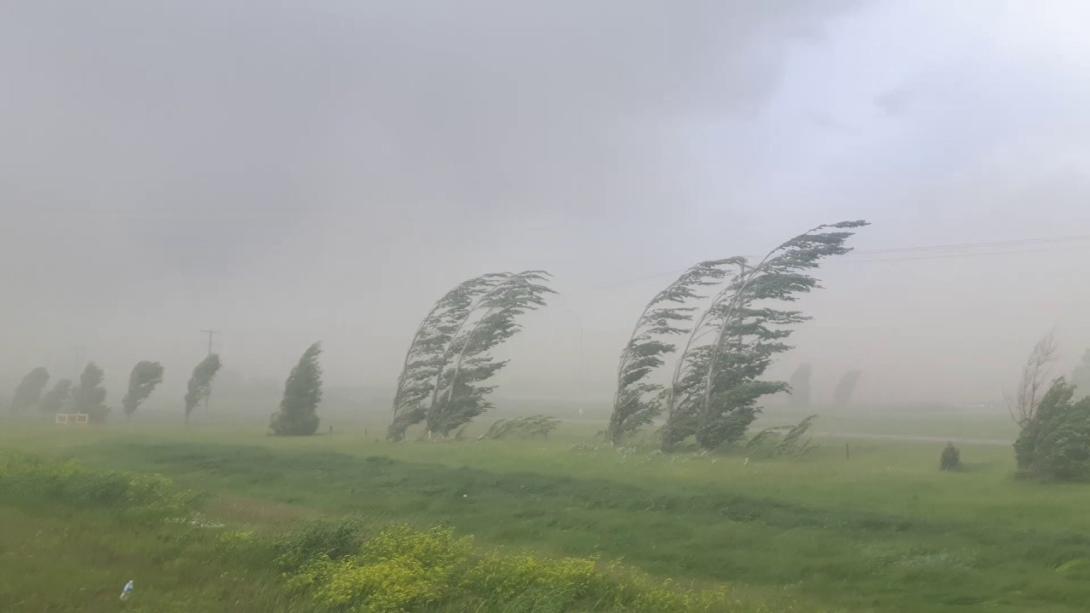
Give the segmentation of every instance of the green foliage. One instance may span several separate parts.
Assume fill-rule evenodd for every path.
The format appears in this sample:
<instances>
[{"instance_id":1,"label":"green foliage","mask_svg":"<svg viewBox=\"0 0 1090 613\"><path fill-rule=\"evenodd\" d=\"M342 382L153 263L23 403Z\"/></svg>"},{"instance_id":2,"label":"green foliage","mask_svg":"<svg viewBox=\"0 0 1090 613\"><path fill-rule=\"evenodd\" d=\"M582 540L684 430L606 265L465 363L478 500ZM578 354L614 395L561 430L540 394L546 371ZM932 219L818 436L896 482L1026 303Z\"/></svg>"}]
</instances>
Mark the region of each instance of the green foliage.
<instances>
[{"instance_id":1,"label":"green foliage","mask_svg":"<svg viewBox=\"0 0 1090 613\"><path fill-rule=\"evenodd\" d=\"M319 361L321 350L321 344L317 342L308 347L286 380L284 394L279 411L272 416L270 424L271 432L276 435L313 435L317 429L320 421L316 411L322 397L322 373Z\"/></svg>"},{"instance_id":2,"label":"green foliage","mask_svg":"<svg viewBox=\"0 0 1090 613\"><path fill-rule=\"evenodd\" d=\"M39 409L43 412L53 414L60 412L69 401L72 394L72 381L68 379L61 379L56 382L52 388L43 395L39 404Z\"/></svg>"},{"instance_id":3,"label":"green foliage","mask_svg":"<svg viewBox=\"0 0 1090 613\"><path fill-rule=\"evenodd\" d=\"M506 365L506 361L496 361L489 352L517 333L522 328L517 319L525 313L545 306L545 296L555 292L545 285L550 276L545 271L526 271L515 274L507 274L477 301L469 319L465 320L451 340L443 355L442 368L436 379L426 417L428 434L445 437L493 406L487 398L495 387L484 384Z\"/></svg>"},{"instance_id":4,"label":"green foliage","mask_svg":"<svg viewBox=\"0 0 1090 613\"><path fill-rule=\"evenodd\" d=\"M48 371L43 367L37 367L25 375L15 389L11 403L11 409L12 413L18 413L37 404L50 377Z\"/></svg>"},{"instance_id":5,"label":"green foliage","mask_svg":"<svg viewBox=\"0 0 1090 613\"><path fill-rule=\"evenodd\" d=\"M436 383L446 363L444 358L452 341L458 334L478 305L481 298L508 277L507 273L490 273L464 281L441 298L419 325L408 350L400 373L393 403L394 417L386 436L391 440L402 440L408 427L426 420L428 401L434 392Z\"/></svg>"},{"instance_id":6,"label":"green foliage","mask_svg":"<svg viewBox=\"0 0 1090 613\"><path fill-rule=\"evenodd\" d=\"M948 443L944 448L940 457L940 470L947 471L953 471L961 468L960 451L952 443Z\"/></svg>"},{"instance_id":7,"label":"green foliage","mask_svg":"<svg viewBox=\"0 0 1090 613\"><path fill-rule=\"evenodd\" d=\"M222 364L218 354L213 353L208 355L195 367L187 384L187 392L185 396L185 418L187 422L191 413L200 403L207 402L210 395L213 381Z\"/></svg>"},{"instance_id":8,"label":"green foliage","mask_svg":"<svg viewBox=\"0 0 1090 613\"><path fill-rule=\"evenodd\" d=\"M126 417L130 417L162 381L164 369L159 362L141 361L135 365L130 374L128 390L122 401L123 408Z\"/></svg>"},{"instance_id":9,"label":"green foliage","mask_svg":"<svg viewBox=\"0 0 1090 613\"><path fill-rule=\"evenodd\" d=\"M469 538L455 536L450 528L434 528L423 532L402 524L386 528L364 543L355 554L338 558L322 553L291 575L290 588L310 595L322 610L385 613L427 610L455 610L529 612L594 610L601 611L729 611L731 607L725 592L694 592L677 588L669 583L656 583L619 565L604 566L589 558L546 559L533 556L476 552Z\"/></svg>"},{"instance_id":10,"label":"green foliage","mask_svg":"<svg viewBox=\"0 0 1090 613\"><path fill-rule=\"evenodd\" d=\"M807 435L818 415L810 415L793 426L777 426L766 428L755 435L746 443L745 448L751 454L765 457L786 456L800 456L804 455L813 449L812 441Z\"/></svg>"},{"instance_id":11,"label":"green foliage","mask_svg":"<svg viewBox=\"0 0 1090 613\"><path fill-rule=\"evenodd\" d=\"M761 409L756 403L761 397L790 389L786 383L759 380L775 356L791 348L784 341L792 333L792 327L809 319L799 311L776 308L777 303L792 302L800 295L818 287L818 280L809 273L826 257L848 253L845 243L854 233L849 231L867 224L862 221L852 221L816 227L779 245L752 267L745 258L733 258L738 272L715 297L693 327L686 348L681 355L672 381L667 422L662 431L662 450L670 451L691 436L703 449L710 450L740 440ZM711 337L711 342L698 342Z\"/></svg>"},{"instance_id":12,"label":"green foliage","mask_svg":"<svg viewBox=\"0 0 1090 613\"><path fill-rule=\"evenodd\" d=\"M1042 398L1031 418L1022 425L1022 429L1014 445L1018 467L1025 474L1040 478L1063 480L1084 480L1090 478L1090 397L1084 397L1078 401L1074 401L1076 389L1061 378L1056 380Z\"/></svg>"},{"instance_id":13,"label":"green foliage","mask_svg":"<svg viewBox=\"0 0 1090 613\"><path fill-rule=\"evenodd\" d=\"M177 490L169 480L161 476L98 471L90 470L75 462L61 462L18 453L0 453L0 498L10 503L40 503L78 507L107 508L131 518L158 519L184 516L192 507L195 497L192 493Z\"/></svg>"},{"instance_id":14,"label":"green foliage","mask_svg":"<svg viewBox=\"0 0 1090 613\"><path fill-rule=\"evenodd\" d=\"M509 438L513 439L540 438L547 438L549 434L559 426L560 420L554 417L542 415L533 415L510 419L500 419L493 423L490 427L480 438L495 440Z\"/></svg>"},{"instance_id":15,"label":"green foliage","mask_svg":"<svg viewBox=\"0 0 1090 613\"><path fill-rule=\"evenodd\" d=\"M448 436L491 407L486 397L495 387L482 384L505 366L506 362L494 360L488 352L519 331L517 316L545 305L544 295L554 292L543 284L549 275L542 271L527 271L519 273L490 273L465 281L450 291L438 301L418 327L406 355L394 399L394 417L386 436L391 440L403 440L407 428L426 421L429 435Z\"/></svg>"},{"instance_id":16,"label":"green foliage","mask_svg":"<svg viewBox=\"0 0 1090 613\"><path fill-rule=\"evenodd\" d=\"M104 423L111 409L104 404L107 393L102 384L104 377L103 370L93 363L88 363L81 375L79 385L72 391L72 411L78 413L86 413L92 423Z\"/></svg>"},{"instance_id":17,"label":"green foliage","mask_svg":"<svg viewBox=\"0 0 1090 613\"><path fill-rule=\"evenodd\" d=\"M664 341L664 337L686 334L691 330L686 327L692 319L696 307L686 306L687 302L704 298L698 291L702 287L711 286L721 282L729 273L725 268L735 261L728 259L701 262L693 266L653 298L646 306L638 319L628 342L620 354L615 395L607 436L614 445L620 445L624 438L650 423L661 412L665 391L663 386L648 382L646 378L665 363L665 356L675 351L675 345Z\"/></svg>"}]
</instances>

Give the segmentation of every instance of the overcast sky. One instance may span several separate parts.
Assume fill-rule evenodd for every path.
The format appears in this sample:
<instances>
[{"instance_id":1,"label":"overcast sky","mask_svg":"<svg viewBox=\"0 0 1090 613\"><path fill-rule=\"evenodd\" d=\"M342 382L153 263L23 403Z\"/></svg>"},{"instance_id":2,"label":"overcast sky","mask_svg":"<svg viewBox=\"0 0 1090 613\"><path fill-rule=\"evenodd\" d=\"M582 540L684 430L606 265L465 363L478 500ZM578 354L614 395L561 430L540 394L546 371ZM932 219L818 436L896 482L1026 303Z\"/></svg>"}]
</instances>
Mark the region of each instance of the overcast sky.
<instances>
[{"instance_id":1,"label":"overcast sky","mask_svg":"<svg viewBox=\"0 0 1090 613\"><path fill-rule=\"evenodd\" d=\"M1056 327L1068 367L1090 343L1090 78L1090 5L1082 1L962 2L480 1L159 2L12 0L0 3L0 370L8 380L39 364L71 377L79 360L94 359L106 367L115 404L128 369L138 359L161 359L176 386L204 353L203 328L215 328L226 366L249 376L282 378L309 342L322 339L329 383L390 387L417 322L435 298L466 277L493 270L548 269L560 293L504 350L513 361L503 376L507 394L599 398L609 396L618 353L644 301L696 260L759 252L817 223L864 217L873 223L853 243L860 251L822 269L825 288L801 303L816 319L802 327L778 371L813 361L820 397L847 368L862 368L865 400L890 403L998 401L1037 336ZM890 250L967 243L954 248Z\"/></svg>"}]
</instances>

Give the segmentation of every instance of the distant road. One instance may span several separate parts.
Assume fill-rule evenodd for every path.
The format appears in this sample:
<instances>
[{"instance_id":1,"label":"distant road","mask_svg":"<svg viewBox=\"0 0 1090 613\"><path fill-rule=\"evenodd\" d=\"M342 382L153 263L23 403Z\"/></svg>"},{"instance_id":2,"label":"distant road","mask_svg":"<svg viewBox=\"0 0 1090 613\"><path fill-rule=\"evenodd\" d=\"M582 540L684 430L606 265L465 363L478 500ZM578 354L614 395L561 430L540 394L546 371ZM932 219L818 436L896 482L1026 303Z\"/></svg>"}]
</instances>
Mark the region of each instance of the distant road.
<instances>
[{"instance_id":1,"label":"distant road","mask_svg":"<svg viewBox=\"0 0 1090 613\"><path fill-rule=\"evenodd\" d=\"M815 437L850 439L885 440L908 442L931 443L945 443L949 442L970 445L988 445L1007 446L1013 444L1013 440L1003 439L955 437L912 435L886 434L835 432L815 432Z\"/></svg>"}]
</instances>

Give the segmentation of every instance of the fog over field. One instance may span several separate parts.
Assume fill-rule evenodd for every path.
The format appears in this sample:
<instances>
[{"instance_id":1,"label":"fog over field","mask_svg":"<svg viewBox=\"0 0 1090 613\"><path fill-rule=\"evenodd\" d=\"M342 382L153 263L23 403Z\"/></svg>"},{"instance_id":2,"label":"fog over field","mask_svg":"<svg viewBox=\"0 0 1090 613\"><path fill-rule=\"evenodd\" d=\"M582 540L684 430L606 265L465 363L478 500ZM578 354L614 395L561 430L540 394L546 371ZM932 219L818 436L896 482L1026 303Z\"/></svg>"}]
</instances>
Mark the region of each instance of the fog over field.
<instances>
[{"instance_id":1,"label":"fog over field","mask_svg":"<svg viewBox=\"0 0 1090 613\"><path fill-rule=\"evenodd\" d=\"M279 384L309 343L322 340L328 385L392 390L414 328L436 298L463 279L492 270L548 269L560 294L522 320L526 329L501 350L514 359L500 377L501 396L591 401L612 395L618 354L646 300L697 260L758 254L819 223L864 218L873 223L850 242L857 252L823 264L823 288L800 305L814 320L802 326L771 374L786 377L801 361L814 364L815 401L827 401L838 377L851 368L865 371L856 402L864 404L1000 403L1037 337L1055 327L1065 371L1090 347L1090 113L1090 4L1082 2L671 2L337 1L264 4L222 0L214 2L8 2L0 6L0 120L0 383L6 391L33 366L46 365L54 377L74 377L87 359L103 365L115 407L136 360L161 360L167 375L159 400L178 397L213 328L226 371Z\"/></svg>"}]
</instances>

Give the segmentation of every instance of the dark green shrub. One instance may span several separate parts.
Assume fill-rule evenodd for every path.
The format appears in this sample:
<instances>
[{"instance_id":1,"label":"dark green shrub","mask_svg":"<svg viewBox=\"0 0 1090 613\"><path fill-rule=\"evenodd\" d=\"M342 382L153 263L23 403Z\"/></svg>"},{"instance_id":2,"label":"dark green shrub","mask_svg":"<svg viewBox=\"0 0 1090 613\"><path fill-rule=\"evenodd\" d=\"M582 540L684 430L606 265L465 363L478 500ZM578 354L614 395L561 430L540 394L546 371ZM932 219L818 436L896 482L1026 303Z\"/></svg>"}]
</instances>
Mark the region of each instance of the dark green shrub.
<instances>
[{"instance_id":1,"label":"dark green shrub","mask_svg":"<svg viewBox=\"0 0 1090 613\"><path fill-rule=\"evenodd\" d=\"M1056 380L1037 406L1033 414L1024 424L1020 434L1014 445L1018 467L1023 473L1033 477L1064 480L1082 480L1090 477L1090 396L1074 402L1075 387L1061 378Z\"/></svg>"},{"instance_id":2,"label":"dark green shrub","mask_svg":"<svg viewBox=\"0 0 1090 613\"><path fill-rule=\"evenodd\" d=\"M940 459L940 470L947 471L959 470L961 466L960 457L960 452L952 443L948 443L942 452Z\"/></svg>"}]
</instances>

